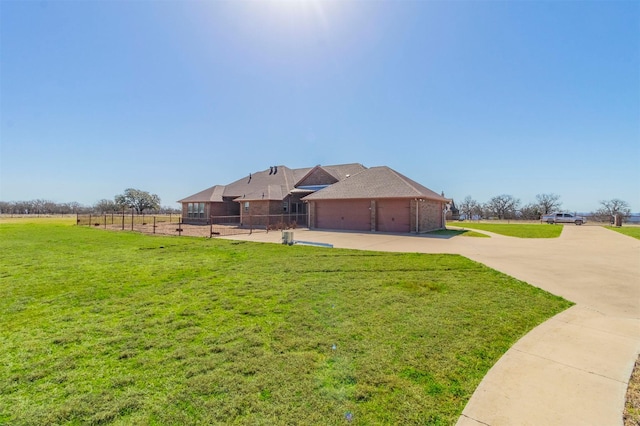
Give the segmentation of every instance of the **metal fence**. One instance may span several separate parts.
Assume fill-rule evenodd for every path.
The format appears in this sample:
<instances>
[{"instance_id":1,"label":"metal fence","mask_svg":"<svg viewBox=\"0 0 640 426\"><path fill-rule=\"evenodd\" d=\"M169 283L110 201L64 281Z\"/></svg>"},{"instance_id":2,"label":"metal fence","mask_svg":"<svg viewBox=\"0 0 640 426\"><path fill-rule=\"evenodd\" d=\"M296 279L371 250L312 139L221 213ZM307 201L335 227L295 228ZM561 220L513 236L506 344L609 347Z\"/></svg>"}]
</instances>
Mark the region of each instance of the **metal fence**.
<instances>
[{"instance_id":1,"label":"metal fence","mask_svg":"<svg viewBox=\"0 0 640 426\"><path fill-rule=\"evenodd\" d=\"M114 230L128 230L149 233L167 233L166 228L181 223L181 216L173 214L163 215L130 214L122 213L110 213L108 214L80 214L76 215L76 224L79 226L91 226Z\"/></svg>"},{"instance_id":2,"label":"metal fence","mask_svg":"<svg viewBox=\"0 0 640 426\"><path fill-rule=\"evenodd\" d=\"M256 215L234 216L216 216L205 219L183 218L179 215L155 215L111 213L102 215L90 214L77 214L76 221L77 226L89 226L112 230L125 230L151 234L204 237L211 238L219 236L227 236L243 234L251 234L255 232L267 232L275 230L292 229L306 225L306 215Z\"/></svg>"},{"instance_id":3,"label":"metal fence","mask_svg":"<svg viewBox=\"0 0 640 426\"><path fill-rule=\"evenodd\" d=\"M250 234L254 232L267 232L276 230L293 229L306 226L307 220L307 216L302 214L301 215L293 214L279 214L275 215L214 216L208 219L207 223L211 228L211 236L225 236L241 234Z\"/></svg>"}]
</instances>

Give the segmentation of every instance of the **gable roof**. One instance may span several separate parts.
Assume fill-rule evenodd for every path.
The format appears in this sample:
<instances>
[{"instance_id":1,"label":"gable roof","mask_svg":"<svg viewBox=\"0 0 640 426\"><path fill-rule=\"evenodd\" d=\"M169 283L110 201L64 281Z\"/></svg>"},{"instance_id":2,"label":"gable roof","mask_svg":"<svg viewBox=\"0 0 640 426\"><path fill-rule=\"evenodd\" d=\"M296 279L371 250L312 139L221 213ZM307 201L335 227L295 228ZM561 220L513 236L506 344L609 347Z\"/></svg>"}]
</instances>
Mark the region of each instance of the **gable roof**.
<instances>
[{"instance_id":1,"label":"gable roof","mask_svg":"<svg viewBox=\"0 0 640 426\"><path fill-rule=\"evenodd\" d=\"M366 169L332 185L307 196L302 199L310 201L317 200L392 198L423 198L445 202L449 200L446 198L386 166L380 166Z\"/></svg>"},{"instance_id":2,"label":"gable roof","mask_svg":"<svg viewBox=\"0 0 640 426\"><path fill-rule=\"evenodd\" d=\"M183 199L178 201L179 203L192 202L223 202L223 193L225 189L225 185L216 185Z\"/></svg>"},{"instance_id":3,"label":"gable roof","mask_svg":"<svg viewBox=\"0 0 640 426\"><path fill-rule=\"evenodd\" d=\"M295 185L297 187L305 186L330 185L349 177L350 175L358 173L366 169L362 164L356 163L326 166L318 165L310 169L303 177L299 179Z\"/></svg>"},{"instance_id":4,"label":"gable roof","mask_svg":"<svg viewBox=\"0 0 640 426\"><path fill-rule=\"evenodd\" d=\"M351 163L349 164L337 165L323 166L322 168L328 172L332 175L339 181L341 181L346 178L361 172L367 169L366 167L359 163Z\"/></svg>"}]
</instances>

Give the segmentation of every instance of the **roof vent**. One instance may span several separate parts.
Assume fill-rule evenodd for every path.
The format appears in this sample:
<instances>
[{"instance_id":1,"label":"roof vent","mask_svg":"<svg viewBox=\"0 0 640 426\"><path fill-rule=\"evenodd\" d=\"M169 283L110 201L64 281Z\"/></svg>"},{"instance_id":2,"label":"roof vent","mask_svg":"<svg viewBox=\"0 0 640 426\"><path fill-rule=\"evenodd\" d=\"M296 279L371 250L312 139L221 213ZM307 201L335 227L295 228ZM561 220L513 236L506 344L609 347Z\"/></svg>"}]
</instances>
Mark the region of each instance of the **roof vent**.
<instances>
[{"instance_id":1,"label":"roof vent","mask_svg":"<svg viewBox=\"0 0 640 426\"><path fill-rule=\"evenodd\" d=\"M277 174L277 166L274 166L273 170L274 168L273 174Z\"/></svg>"},{"instance_id":2,"label":"roof vent","mask_svg":"<svg viewBox=\"0 0 640 426\"><path fill-rule=\"evenodd\" d=\"M270 170L269 175L272 175L273 173L273 166L270 166Z\"/></svg>"}]
</instances>

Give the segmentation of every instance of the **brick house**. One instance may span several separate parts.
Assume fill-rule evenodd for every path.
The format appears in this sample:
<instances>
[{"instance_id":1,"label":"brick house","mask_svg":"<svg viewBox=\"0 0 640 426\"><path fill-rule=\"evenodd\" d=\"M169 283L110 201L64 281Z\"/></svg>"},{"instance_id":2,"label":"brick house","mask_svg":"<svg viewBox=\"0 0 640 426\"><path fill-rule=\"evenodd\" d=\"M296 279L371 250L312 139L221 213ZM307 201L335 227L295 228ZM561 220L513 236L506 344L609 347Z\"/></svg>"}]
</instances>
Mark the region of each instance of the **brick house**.
<instances>
[{"instance_id":1,"label":"brick house","mask_svg":"<svg viewBox=\"0 0 640 426\"><path fill-rule=\"evenodd\" d=\"M219 224L225 217L236 223L263 226L274 221L269 217L280 216L285 222L294 221L313 229L332 229L389 232L427 232L445 227L444 210L449 200L386 166L367 168L357 163L296 169L290 169L285 166L275 166L263 171L251 174L228 185L217 185L181 200L184 221L188 223L206 223L215 219Z\"/></svg>"}]
</instances>

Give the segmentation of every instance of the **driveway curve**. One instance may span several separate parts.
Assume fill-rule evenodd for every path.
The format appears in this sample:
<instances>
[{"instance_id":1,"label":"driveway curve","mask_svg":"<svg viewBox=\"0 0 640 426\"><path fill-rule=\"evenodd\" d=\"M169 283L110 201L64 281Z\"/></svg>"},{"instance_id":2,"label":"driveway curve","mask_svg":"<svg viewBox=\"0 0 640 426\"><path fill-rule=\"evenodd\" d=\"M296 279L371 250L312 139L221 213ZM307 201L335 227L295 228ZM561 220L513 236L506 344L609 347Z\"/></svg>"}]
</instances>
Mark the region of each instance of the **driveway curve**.
<instances>
[{"instance_id":1,"label":"driveway curve","mask_svg":"<svg viewBox=\"0 0 640 426\"><path fill-rule=\"evenodd\" d=\"M559 314L532 330L507 351L486 375L472 396L458 421L459 426L504 425L621 425L626 391L635 360L640 352L640 241L598 226L565 226L560 237L553 239L521 239L492 234L492 238L413 236L408 235L294 230L294 239L333 244L334 247L385 251L459 254L577 303L573 307ZM268 242L280 242L280 232L271 232L230 238Z\"/></svg>"}]
</instances>

